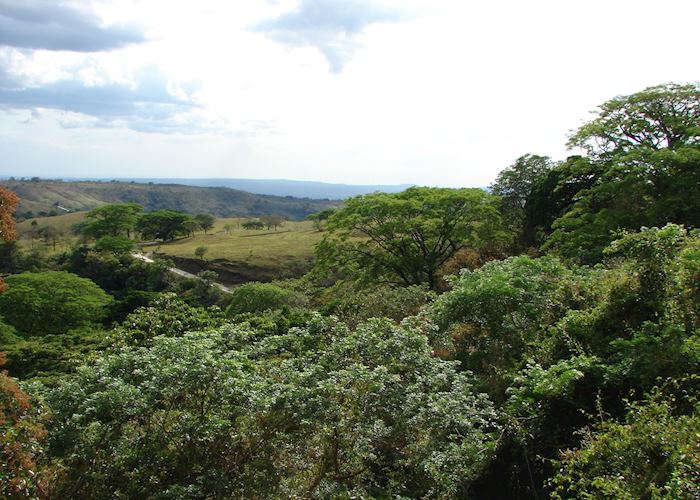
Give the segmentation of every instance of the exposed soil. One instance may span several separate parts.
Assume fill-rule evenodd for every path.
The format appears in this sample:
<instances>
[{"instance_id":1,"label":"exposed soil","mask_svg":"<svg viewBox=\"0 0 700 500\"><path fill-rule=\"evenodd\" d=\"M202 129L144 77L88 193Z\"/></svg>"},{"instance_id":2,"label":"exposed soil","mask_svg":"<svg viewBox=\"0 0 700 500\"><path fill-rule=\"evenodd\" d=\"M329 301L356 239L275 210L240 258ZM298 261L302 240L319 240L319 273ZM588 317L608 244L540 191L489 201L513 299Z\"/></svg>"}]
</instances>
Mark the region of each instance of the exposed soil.
<instances>
[{"instance_id":1,"label":"exposed soil","mask_svg":"<svg viewBox=\"0 0 700 500\"><path fill-rule=\"evenodd\" d=\"M177 267L191 273L196 274L204 270L215 271L218 276L217 281L227 286L233 286L252 281L269 282L278 279L298 277L307 272L311 266L311 261L295 261L288 266L280 266L270 267L256 266L244 261L229 261L225 259L205 260L167 255L160 255L174 262Z\"/></svg>"}]
</instances>

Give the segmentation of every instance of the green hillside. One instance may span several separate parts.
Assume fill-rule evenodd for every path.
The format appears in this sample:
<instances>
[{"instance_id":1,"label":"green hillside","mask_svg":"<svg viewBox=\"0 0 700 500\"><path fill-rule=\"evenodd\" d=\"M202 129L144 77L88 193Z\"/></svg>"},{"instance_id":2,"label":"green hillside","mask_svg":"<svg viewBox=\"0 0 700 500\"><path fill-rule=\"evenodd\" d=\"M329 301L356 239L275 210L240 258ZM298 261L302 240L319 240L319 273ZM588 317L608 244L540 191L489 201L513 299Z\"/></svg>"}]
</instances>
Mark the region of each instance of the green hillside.
<instances>
[{"instance_id":1,"label":"green hillside","mask_svg":"<svg viewBox=\"0 0 700 500\"><path fill-rule=\"evenodd\" d=\"M162 209L170 209L193 213L207 213L220 217L276 215L292 220L299 220L310 214L338 204L337 202L253 194L222 187L210 188L169 184L143 184L128 182L66 182L58 180L5 180L0 183L16 193L20 197L19 216L25 218L55 211L60 212L66 209L72 212L88 210L107 203L117 203L134 202L142 204L147 211Z\"/></svg>"}]
</instances>

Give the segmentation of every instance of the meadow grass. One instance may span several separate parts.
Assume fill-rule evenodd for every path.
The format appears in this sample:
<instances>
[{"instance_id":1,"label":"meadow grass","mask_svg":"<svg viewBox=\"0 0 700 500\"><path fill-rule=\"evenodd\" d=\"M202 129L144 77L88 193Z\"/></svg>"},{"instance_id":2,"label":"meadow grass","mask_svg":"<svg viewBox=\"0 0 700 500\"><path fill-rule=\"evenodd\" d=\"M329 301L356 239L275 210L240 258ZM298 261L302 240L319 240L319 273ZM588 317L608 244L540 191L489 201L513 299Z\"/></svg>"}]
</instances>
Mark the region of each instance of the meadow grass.
<instances>
[{"instance_id":1,"label":"meadow grass","mask_svg":"<svg viewBox=\"0 0 700 500\"><path fill-rule=\"evenodd\" d=\"M144 245L143 250L147 252L155 251L159 253L178 257L195 258L195 249L202 246L207 248L205 260L223 259L230 261L244 261L257 266L271 267L295 260L307 260L313 256L315 244L321 240L323 233L316 230L311 221L286 221L276 229L250 230L243 229L241 224L250 218L218 218L208 234L198 231L191 237L181 238L171 242ZM37 221L37 225L31 226L31 219L18 224L18 231L21 237L20 244L25 248L40 249L49 254L66 250L78 242L80 238L72 234L71 227L84 219L86 211L57 216L32 219ZM62 235L54 251L52 243L44 243L40 237L30 238L32 228L37 229L51 225Z\"/></svg>"},{"instance_id":2,"label":"meadow grass","mask_svg":"<svg viewBox=\"0 0 700 500\"><path fill-rule=\"evenodd\" d=\"M276 229L252 230L243 229L240 224L248 219L236 218L222 218L217 220L213 229L206 234L200 231L192 237L158 245L145 247L146 251L153 249L164 254L181 257L195 258L195 248L203 246L207 248L205 260L223 259L233 261L243 261L262 266L272 266L286 261L310 258L313 254L315 244L321 240L323 233L316 230L311 221L285 221L283 226ZM224 229L227 224L231 226L228 232Z\"/></svg>"},{"instance_id":3,"label":"meadow grass","mask_svg":"<svg viewBox=\"0 0 700 500\"><path fill-rule=\"evenodd\" d=\"M72 226L84 220L86 212L75 212L66 214L49 217L40 217L24 221L16 225L20 236L26 235L34 227L38 228L50 226L54 227L59 233L69 237L72 233ZM32 221L36 221L37 225L32 227Z\"/></svg>"}]
</instances>

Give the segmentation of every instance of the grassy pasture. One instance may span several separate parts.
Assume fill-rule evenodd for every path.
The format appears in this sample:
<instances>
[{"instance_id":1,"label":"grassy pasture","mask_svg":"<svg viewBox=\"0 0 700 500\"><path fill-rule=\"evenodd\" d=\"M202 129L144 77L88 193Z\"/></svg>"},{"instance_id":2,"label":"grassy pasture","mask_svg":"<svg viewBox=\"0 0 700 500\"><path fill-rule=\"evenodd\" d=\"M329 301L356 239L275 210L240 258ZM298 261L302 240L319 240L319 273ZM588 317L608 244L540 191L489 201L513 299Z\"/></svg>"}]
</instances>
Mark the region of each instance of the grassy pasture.
<instances>
[{"instance_id":1,"label":"grassy pasture","mask_svg":"<svg viewBox=\"0 0 700 500\"><path fill-rule=\"evenodd\" d=\"M57 231L65 236L71 236L71 229L73 225L83 221L85 217L86 212L77 212L49 217L41 217L29 220L26 220L17 224L17 227L20 237L26 235L32 228L31 222L36 220L37 224L35 227L39 228L50 226L54 227Z\"/></svg>"},{"instance_id":2,"label":"grassy pasture","mask_svg":"<svg viewBox=\"0 0 700 500\"><path fill-rule=\"evenodd\" d=\"M213 229L206 235L199 230L193 237L162 244L156 246L158 252L179 257L195 258L195 248L202 246L207 247L206 260L222 259L233 261L246 261L252 264L269 267L288 261L308 258L313 255L314 245L321 240L323 233L315 230L311 221L286 221L283 226L268 230L246 230L239 225L247 219L239 218L222 218L217 220ZM234 227L227 233L223 227L228 224ZM145 250L154 248L149 245Z\"/></svg>"},{"instance_id":3,"label":"grassy pasture","mask_svg":"<svg viewBox=\"0 0 700 500\"><path fill-rule=\"evenodd\" d=\"M313 256L314 245L321 240L323 233L316 230L311 221L286 221L278 229L248 230L242 228L241 224L250 218L218 218L208 234L198 231L191 237L184 238L171 242L144 246L144 252L155 251L166 255L195 259L195 248L202 246L207 247L206 260L244 261L251 265L271 268L296 260L307 260ZM86 211L57 216L32 219L37 221L37 226L31 226L31 219L18 224L21 245L50 253L54 252L52 243L45 243L39 236L33 239L29 237L33 227L37 229L52 225L61 235L55 251L64 251L77 242L79 238L71 233L71 227L84 219ZM226 224L230 226L229 231L225 229Z\"/></svg>"}]
</instances>

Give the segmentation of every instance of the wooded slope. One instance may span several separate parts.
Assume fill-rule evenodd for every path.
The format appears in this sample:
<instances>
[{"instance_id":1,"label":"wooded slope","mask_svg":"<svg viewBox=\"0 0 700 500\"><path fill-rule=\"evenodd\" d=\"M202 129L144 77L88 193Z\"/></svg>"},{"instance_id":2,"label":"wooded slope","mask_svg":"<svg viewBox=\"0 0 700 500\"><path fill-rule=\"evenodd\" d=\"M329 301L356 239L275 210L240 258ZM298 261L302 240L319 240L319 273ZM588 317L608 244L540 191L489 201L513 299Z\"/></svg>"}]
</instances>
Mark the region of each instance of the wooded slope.
<instances>
[{"instance_id":1,"label":"wooded slope","mask_svg":"<svg viewBox=\"0 0 700 500\"><path fill-rule=\"evenodd\" d=\"M71 211L88 210L107 203L119 203L134 202L142 204L147 211L162 209L170 209L193 213L208 213L218 217L242 216L278 215L286 219L299 220L310 214L338 204L337 202L253 194L228 188L212 188L165 184L143 184L128 182L67 182L55 180L5 180L0 183L16 193L21 199L18 215L22 216L29 212L34 216L54 210L62 213L62 207Z\"/></svg>"}]
</instances>

